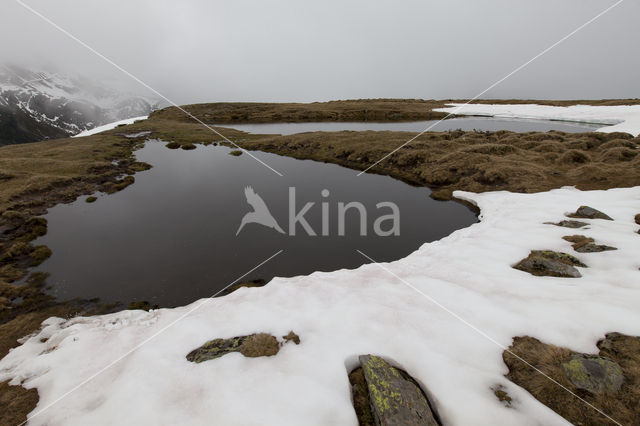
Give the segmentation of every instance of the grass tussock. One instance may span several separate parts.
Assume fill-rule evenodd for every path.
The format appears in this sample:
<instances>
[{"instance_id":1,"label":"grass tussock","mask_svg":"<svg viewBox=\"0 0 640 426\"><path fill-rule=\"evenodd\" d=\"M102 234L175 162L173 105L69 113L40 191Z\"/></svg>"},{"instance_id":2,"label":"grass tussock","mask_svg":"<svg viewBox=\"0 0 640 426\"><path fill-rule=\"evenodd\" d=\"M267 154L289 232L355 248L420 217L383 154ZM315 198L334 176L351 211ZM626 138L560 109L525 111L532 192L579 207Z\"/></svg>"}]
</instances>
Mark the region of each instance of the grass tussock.
<instances>
[{"instance_id":1,"label":"grass tussock","mask_svg":"<svg viewBox=\"0 0 640 426\"><path fill-rule=\"evenodd\" d=\"M623 424L635 424L640 415L640 351L640 338L612 333L606 339L599 342L600 354L618 363L622 368L625 379L623 386L616 394L595 394L576 388L569 380L560 366L570 360L573 352L569 349L543 343L536 339L528 336L515 338L509 350L522 358L556 381ZM503 354L503 360L510 370L506 377L525 389L537 399L573 424L592 425L611 425L615 424L565 390L522 362L506 350Z\"/></svg>"}]
</instances>

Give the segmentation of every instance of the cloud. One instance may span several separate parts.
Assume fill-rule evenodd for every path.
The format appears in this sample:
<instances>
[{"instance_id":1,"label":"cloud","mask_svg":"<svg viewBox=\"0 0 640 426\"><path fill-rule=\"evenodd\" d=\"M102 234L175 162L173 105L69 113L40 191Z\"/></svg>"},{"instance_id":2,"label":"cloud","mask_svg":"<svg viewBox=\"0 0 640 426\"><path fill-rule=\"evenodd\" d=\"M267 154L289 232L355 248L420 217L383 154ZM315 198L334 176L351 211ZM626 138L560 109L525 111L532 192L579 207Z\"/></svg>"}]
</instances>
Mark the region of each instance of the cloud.
<instances>
[{"instance_id":1,"label":"cloud","mask_svg":"<svg viewBox=\"0 0 640 426\"><path fill-rule=\"evenodd\" d=\"M600 0L539 0L470 0L344 1L302 2L298 0L205 0L139 0L135 1L25 0L31 6L178 103L227 100L252 101L309 101L333 99L384 97L431 98L467 98L472 97L613 3ZM625 2L484 97L517 98L591 98L640 97L637 81L640 59L633 48L640 35L638 2ZM3 5L4 24L0 31L3 41L0 51L2 60L31 65L44 63L68 72L78 71L98 79L122 77L118 71L11 0Z\"/></svg>"}]
</instances>

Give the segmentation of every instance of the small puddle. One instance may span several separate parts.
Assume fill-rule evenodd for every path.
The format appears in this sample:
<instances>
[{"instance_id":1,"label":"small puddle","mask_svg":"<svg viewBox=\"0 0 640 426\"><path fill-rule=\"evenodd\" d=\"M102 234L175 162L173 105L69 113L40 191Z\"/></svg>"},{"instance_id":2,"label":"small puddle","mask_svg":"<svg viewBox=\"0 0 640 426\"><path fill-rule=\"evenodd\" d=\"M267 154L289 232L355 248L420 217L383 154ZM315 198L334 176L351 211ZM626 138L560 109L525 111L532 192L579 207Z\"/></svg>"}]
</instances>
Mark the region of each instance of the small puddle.
<instances>
[{"instance_id":1,"label":"small puddle","mask_svg":"<svg viewBox=\"0 0 640 426\"><path fill-rule=\"evenodd\" d=\"M398 131L421 132L435 124L431 131L439 131L460 130L495 131L504 130L521 133L528 132L545 132L553 130L569 133L576 133L591 132L604 126L581 123L573 123L557 121L474 117L468 118L454 118L441 121L436 120L428 121L398 122L306 122L284 123L244 124L221 124L220 127L229 127L250 133L259 134L276 134L287 135L299 133L321 131L331 132L342 131Z\"/></svg>"},{"instance_id":2,"label":"small puddle","mask_svg":"<svg viewBox=\"0 0 640 426\"><path fill-rule=\"evenodd\" d=\"M369 262L355 251L360 250L378 261L385 262L403 258L425 243L442 238L477 221L475 214L461 203L435 201L429 197L430 189L415 187L386 176L367 174L356 177L356 171L331 164L295 159L262 152L251 153L285 175L281 178L246 154L236 157L229 155L230 149L220 146L200 146L191 151L166 149L163 142L149 141L136 154L137 158L154 166L151 170L136 174L135 184L116 194L99 197L96 203L85 203L84 197L71 204L55 206L45 217L49 220L48 233L35 244L47 244L54 255L36 269L51 273L48 283L59 299L98 297L105 302L144 300L166 307L183 305L214 294L278 251L283 250L281 254L241 280L263 279L267 281L276 276L287 277L321 271L354 268ZM236 237L243 216L251 211L244 192L249 185L262 199L285 234L255 223L248 223ZM395 202L400 213L400 236L377 236L373 230L375 220L391 213L391 209L375 207L380 202ZM307 202L314 203L304 217L317 236L310 236L298 223L295 236L288 235L290 186L295 188L295 212L299 213ZM362 203L366 212L366 236L360 236L360 214L353 208L345 214L345 235L339 236L338 202L355 202ZM328 219L328 235L322 236L323 221ZM392 221L382 223L382 230L391 229Z\"/></svg>"}]
</instances>

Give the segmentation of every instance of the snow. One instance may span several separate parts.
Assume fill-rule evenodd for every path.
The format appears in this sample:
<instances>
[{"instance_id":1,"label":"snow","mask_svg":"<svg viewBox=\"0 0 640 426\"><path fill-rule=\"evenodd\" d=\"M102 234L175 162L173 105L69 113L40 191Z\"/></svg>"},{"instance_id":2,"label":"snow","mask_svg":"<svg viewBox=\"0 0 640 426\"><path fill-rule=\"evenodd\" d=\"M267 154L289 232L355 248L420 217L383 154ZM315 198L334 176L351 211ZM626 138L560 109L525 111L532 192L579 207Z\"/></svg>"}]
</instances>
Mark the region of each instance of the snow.
<instances>
[{"instance_id":1,"label":"snow","mask_svg":"<svg viewBox=\"0 0 640 426\"><path fill-rule=\"evenodd\" d=\"M136 121L140 120L144 120L148 118L148 116L142 116L138 117L130 118L110 123L100 126L81 132L71 137L80 137L89 136L113 129L121 125L125 125L132 124Z\"/></svg>"},{"instance_id":2,"label":"snow","mask_svg":"<svg viewBox=\"0 0 640 426\"><path fill-rule=\"evenodd\" d=\"M454 192L456 196L474 203L482 209L481 221L436 242L425 244L410 256L384 265L368 264L357 269L322 272L291 278L277 278L263 288L241 289L223 298L203 299L185 307L150 311L125 311L109 315L66 320L50 317L40 332L30 337L0 361L0 380L38 389L41 401L30 417L30 425L186 424L193 425L356 425L347 375L360 354L378 354L408 370L432 395L446 425L568 425L566 421L506 379L501 346L510 346L513 336L527 335L580 352L597 353L596 342L611 330L640 336L640 283L638 276L640 241L633 217L640 212L640 187L585 192L569 187L536 194ZM275 357L246 358L236 353L199 364L187 362L185 355L208 340L260 332L283 336L293 329L301 338L301 345L285 344ZM571 252L590 267L581 269L583 278L571 279L533 276L510 267L528 254L532 248ZM589 205L610 215L615 221L589 220L590 226L576 231L543 223L561 220L580 205ZM575 253L561 237L578 233L595 238L596 242L620 248L616 251L585 254ZM501 383L514 400L512 408L503 407L489 388ZM382 266L487 335L488 339L380 267ZM140 344L139 348L57 402L64 394Z\"/></svg>"},{"instance_id":3,"label":"snow","mask_svg":"<svg viewBox=\"0 0 640 426\"><path fill-rule=\"evenodd\" d=\"M640 105L616 106L600 106L578 105L565 107L530 104L498 105L491 104L465 104L451 103L448 108L434 109L436 111L462 115L491 116L489 117L539 119L588 123L607 125L596 131L609 133L616 132L623 132L638 136L640 132Z\"/></svg>"}]
</instances>

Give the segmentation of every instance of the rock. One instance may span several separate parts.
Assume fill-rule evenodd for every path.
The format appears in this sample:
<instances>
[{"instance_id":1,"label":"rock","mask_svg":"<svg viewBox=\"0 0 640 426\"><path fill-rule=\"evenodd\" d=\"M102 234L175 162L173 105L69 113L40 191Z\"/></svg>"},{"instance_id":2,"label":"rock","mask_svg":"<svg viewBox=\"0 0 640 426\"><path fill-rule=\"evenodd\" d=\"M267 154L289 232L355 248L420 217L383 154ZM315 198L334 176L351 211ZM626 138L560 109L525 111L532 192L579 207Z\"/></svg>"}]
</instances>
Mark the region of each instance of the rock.
<instances>
[{"instance_id":1,"label":"rock","mask_svg":"<svg viewBox=\"0 0 640 426\"><path fill-rule=\"evenodd\" d=\"M640 225L640 214L637 214L635 217L635 223L639 225Z\"/></svg>"},{"instance_id":2,"label":"rock","mask_svg":"<svg viewBox=\"0 0 640 426\"><path fill-rule=\"evenodd\" d=\"M232 352L239 352L247 357L271 356L277 354L279 350L279 343L275 337L265 333L260 333L244 336L239 336L227 339L217 339L207 342L200 347L190 352L186 357L191 362L199 363L220 357Z\"/></svg>"},{"instance_id":3,"label":"rock","mask_svg":"<svg viewBox=\"0 0 640 426\"><path fill-rule=\"evenodd\" d=\"M542 250L532 250L528 257L517 263L513 268L538 276L549 276L569 278L577 278L581 277L580 272L574 266L587 267L587 266L574 257L565 253Z\"/></svg>"},{"instance_id":4,"label":"rock","mask_svg":"<svg viewBox=\"0 0 640 426\"><path fill-rule=\"evenodd\" d=\"M606 251L613 250L617 250L617 248L611 246L594 244L594 239L586 237L582 235L574 235L572 236L564 236L563 239L573 243L572 246L575 251L582 253L589 253Z\"/></svg>"},{"instance_id":5,"label":"rock","mask_svg":"<svg viewBox=\"0 0 640 426\"><path fill-rule=\"evenodd\" d=\"M564 220L557 223L547 222L544 223L546 224L550 224L562 227L571 228L581 228L588 225L588 223L572 220Z\"/></svg>"},{"instance_id":6,"label":"rock","mask_svg":"<svg viewBox=\"0 0 640 426\"><path fill-rule=\"evenodd\" d=\"M578 388L597 394L616 392L620 389L624 381L624 378L621 367L614 361L605 357L594 355L574 354L569 362L562 363L561 367L563 371L572 384Z\"/></svg>"},{"instance_id":7,"label":"rock","mask_svg":"<svg viewBox=\"0 0 640 426\"><path fill-rule=\"evenodd\" d=\"M419 425L436 426L440 424L433 412L427 398L418 385L404 372L391 366L381 358L373 355L361 355L359 358L369 394L371 410L375 425L382 426L400 425L404 426Z\"/></svg>"},{"instance_id":8,"label":"rock","mask_svg":"<svg viewBox=\"0 0 640 426\"><path fill-rule=\"evenodd\" d=\"M611 217L600 211L591 207L587 206L580 206L575 213L569 214L566 216L574 218L597 219L613 220Z\"/></svg>"}]
</instances>

